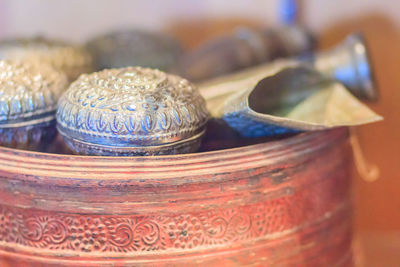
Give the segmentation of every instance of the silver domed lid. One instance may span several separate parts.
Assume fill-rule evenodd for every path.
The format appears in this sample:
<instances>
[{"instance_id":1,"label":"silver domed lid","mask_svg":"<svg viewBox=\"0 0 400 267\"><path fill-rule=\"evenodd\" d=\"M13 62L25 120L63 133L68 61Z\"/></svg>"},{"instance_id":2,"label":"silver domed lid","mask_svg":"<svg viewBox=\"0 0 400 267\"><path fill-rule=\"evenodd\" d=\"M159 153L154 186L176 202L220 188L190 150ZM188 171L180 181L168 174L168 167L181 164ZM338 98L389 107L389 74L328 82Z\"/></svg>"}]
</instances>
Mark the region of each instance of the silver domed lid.
<instances>
[{"instance_id":1,"label":"silver domed lid","mask_svg":"<svg viewBox=\"0 0 400 267\"><path fill-rule=\"evenodd\" d=\"M81 74L91 72L93 69L93 64L91 56L83 47L75 46L56 40L50 40L39 37L35 37L37 38L15 39L4 40L0 41L0 59L22 59L32 61L38 61L50 64L58 70L65 72L70 82L73 81Z\"/></svg>"},{"instance_id":2,"label":"silver domed lid","mask_svg":"<svg viewBox=\"0 0 400 267\"><path fill-rule=\"evenodd\" d=\"M57 103L58 98L67 86L67 80L64 74L55 70L47 64L39 64L34 62L30 62L13 60L0 60L0 127L5 128L31 125L47 121L54 120Z\"/></svg>"},{"instance_id":3,"label":"silver domed lid","mask_svg":"<svg viewBox=\"0 0 400 267\"><path fill-rule=\"evenodd\" d=\"M58 131L66 138L95 145L114 147L150 147L176 143L202 134L209 116L206 107L205 102L195 86L185 79L156 70L138 67L130 67L126 68L105 70L88 75L83 75L73 83L60 99L57 114ZM86 154L84 150L79 152Z\"/></svg>"}]
</instances>

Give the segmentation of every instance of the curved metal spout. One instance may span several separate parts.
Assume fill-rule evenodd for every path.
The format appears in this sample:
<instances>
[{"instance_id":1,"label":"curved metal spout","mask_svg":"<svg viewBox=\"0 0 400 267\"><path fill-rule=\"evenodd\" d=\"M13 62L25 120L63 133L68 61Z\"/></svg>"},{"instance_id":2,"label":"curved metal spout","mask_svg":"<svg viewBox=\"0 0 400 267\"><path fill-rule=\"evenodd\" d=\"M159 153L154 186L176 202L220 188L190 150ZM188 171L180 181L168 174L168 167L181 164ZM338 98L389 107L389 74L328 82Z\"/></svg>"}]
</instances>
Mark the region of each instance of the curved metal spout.
<instances>
[{"instance_id":1,"label":"curved metal spout","mask_svg":"<svg viewBox=\"0 0 400 267\"><path fill-rule=\"evenodd\" d=\"M342 83L355 95L360 98L370 100L376 100L378 97L378 92L372 69L372 65L365 40L362 34L358 33L350 35L341 43L332 49L315 54L313 58L305 59L305 61L309 61L316 69L332 78L336 79Z\"/></svg>"}]
</instances>

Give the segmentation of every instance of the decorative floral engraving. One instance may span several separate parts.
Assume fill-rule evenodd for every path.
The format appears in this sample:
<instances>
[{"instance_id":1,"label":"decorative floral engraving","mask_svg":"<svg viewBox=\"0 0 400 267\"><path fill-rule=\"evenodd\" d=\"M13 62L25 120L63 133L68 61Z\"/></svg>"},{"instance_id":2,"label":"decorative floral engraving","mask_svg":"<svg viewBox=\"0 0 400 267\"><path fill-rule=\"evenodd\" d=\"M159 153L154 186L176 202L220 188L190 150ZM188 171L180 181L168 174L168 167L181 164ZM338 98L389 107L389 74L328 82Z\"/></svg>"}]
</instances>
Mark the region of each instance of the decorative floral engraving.
<instances>
[{"instance_id":1,"label":"decorative floral engraving","mask_svg":"<svg viewBox=\"0 0 400 267\"><path fill-rule=\"evenodd\" d=\"M320 220L333 212L333 208L340 206L341 197L337 195L326 193L324 205L315 200L315 196L319 194L310 190L302 190L295 194L290 194L266 201L227 209L215 209L182 214L172 214L163 216L155 215L144 216L136 215L116 215L68 214L10 207L0 204L0 240L11 245L18 244L30 247L69 251L121 253L140 251L150 253L157 251L207 248L222 246L239 241L244 242L250 242L255 239L277 234L292 229L297 229L303 225Z\"/></svg>"},{"instance_id":2,"label":"decorative floral engraving","mask_svg":"<svg viewBox=\"0 0 400 267\"><path fill-rule=\"evenodd\" d=\"M133 231L130 226L131 225L125 224L119 224L115 229L114 233L111 233L111 235L110 242L114 245L118 247L126 247L130 245L132 243L133 239Z\"/></svg>"},{"instance_id":3,"label":"decorative floral engraving","mask_svg":"<svg viewBox=\"0 0 400 267\"><path fill-rule=\"evenodd\" d=\"M43 228L39 221L34 218L29 218L23 222L19 228L19 231L22 237L30 241L36 242L41 240L43 236Z\"/></svg>"},{"instance_id":4,"label":"decorative floral engraving","mask_svg":"<svg viewBox=\"0 0 400 267\"><path fill-rule=\"evenodd\" d=\"M96 218L86 217L65 217L65 224L69 226L69 237L70 247L74 250L84 251L88 252L93 251L99 251L103 249L107 243L108 233L105 225L100 218L94 217Z\"/></svg>"},{"instance_id":5,"label":"decorative floral engraving","mask_svg":"<svg viewBox=\"0 0 400 267\"><path fill-rule=\"evenodd\" d=\"M136 236L136 243L143 242L143 245L147 245L150 246L154 244L159 240L160 236L160 232L159 227L157 223L152 221L143 221L136 225L134 232L135 232L134 236Z\"/></svg>"}]
</instances>

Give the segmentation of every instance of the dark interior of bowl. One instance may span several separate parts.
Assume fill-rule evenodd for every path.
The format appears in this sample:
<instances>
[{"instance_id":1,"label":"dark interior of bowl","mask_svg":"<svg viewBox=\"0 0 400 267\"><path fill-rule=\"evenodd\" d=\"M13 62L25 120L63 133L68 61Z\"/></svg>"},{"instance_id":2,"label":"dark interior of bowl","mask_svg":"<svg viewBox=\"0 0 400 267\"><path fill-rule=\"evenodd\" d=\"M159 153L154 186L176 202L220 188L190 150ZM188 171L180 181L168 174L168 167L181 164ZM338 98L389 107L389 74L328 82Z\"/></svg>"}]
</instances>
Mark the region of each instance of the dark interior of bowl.
<instances>
[{"instance_id":1,"label":"dark interior of bowl","mask_svg":"<svg viewBox=\"0 0 400 267\"><path fill-rule=\"evenodd\" d=\"M228 126L223 120L217 119L211 119L208 124L206 133L202 141L201 146L198 152L214 151L219 150L232 148L239 147L283 139L295 135L293 134L289 134L272 137L250 138L245 138L240 136L240 134ZM43 150L41 152L53 153L58 154L74 154L65 144L62 137L58 135L54 142L48 146Z\"/></svg>"}]
</instances>

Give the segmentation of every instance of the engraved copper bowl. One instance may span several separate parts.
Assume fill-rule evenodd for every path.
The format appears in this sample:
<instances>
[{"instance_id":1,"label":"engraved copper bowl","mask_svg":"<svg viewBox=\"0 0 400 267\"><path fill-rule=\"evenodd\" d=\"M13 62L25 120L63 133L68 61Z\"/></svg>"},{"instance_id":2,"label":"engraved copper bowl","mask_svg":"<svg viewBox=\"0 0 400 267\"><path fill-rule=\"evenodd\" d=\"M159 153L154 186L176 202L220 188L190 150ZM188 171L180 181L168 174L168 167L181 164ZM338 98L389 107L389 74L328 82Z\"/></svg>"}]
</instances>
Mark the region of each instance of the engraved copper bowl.
<instances>
[{"instance_id":1,"label":"engraved copper bowl","mask_svg":"<svg viewBox=\"0 0 400 267\"><path fill-rule=\"evenodd\" d=\"M351 213L349 195L349 174L351 163L351 151L346 128L307 133L274 141L230 149L181 155L145 157L97 157L50 154L0 148L0 266L286 266L351 266Z\"/></svg>"}]
</instances>

